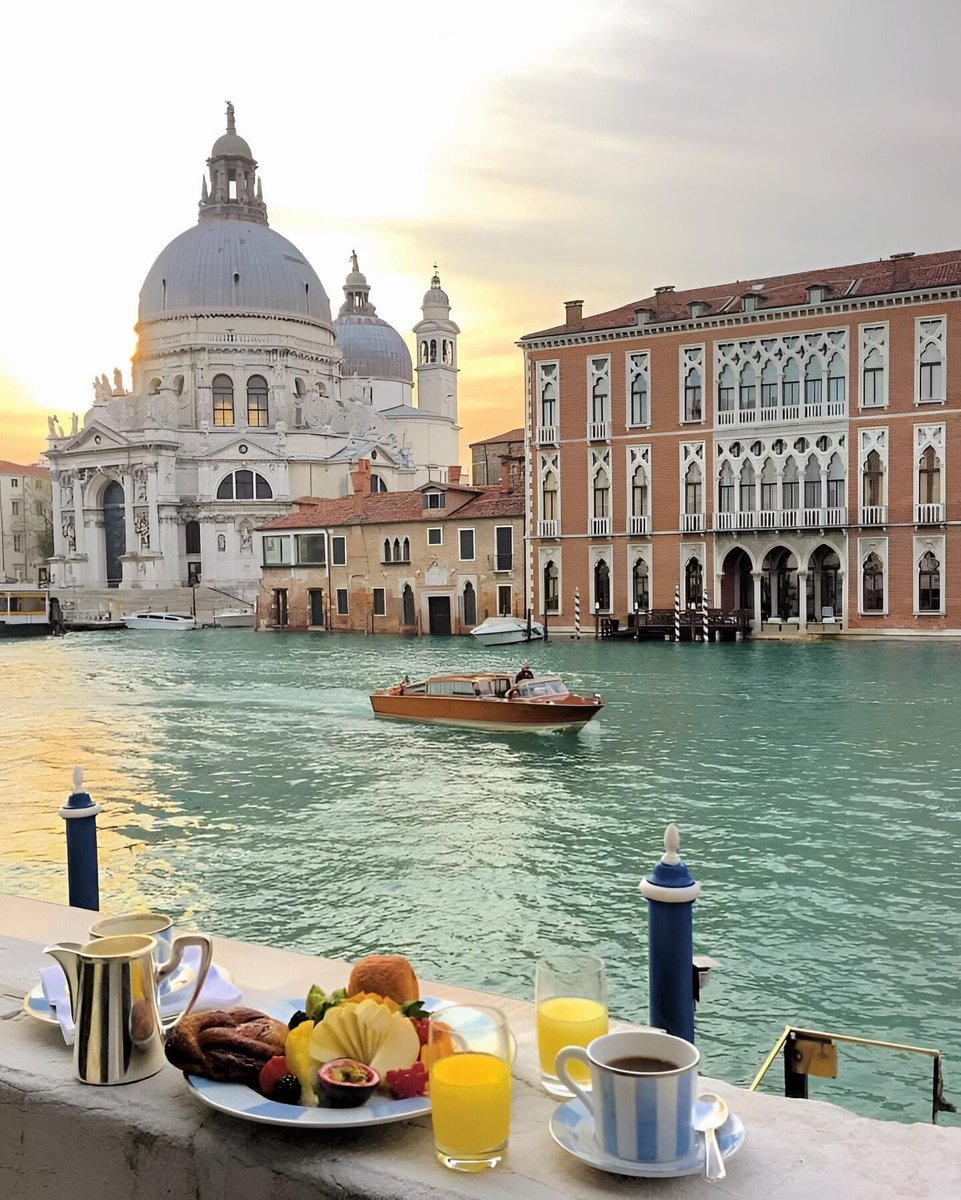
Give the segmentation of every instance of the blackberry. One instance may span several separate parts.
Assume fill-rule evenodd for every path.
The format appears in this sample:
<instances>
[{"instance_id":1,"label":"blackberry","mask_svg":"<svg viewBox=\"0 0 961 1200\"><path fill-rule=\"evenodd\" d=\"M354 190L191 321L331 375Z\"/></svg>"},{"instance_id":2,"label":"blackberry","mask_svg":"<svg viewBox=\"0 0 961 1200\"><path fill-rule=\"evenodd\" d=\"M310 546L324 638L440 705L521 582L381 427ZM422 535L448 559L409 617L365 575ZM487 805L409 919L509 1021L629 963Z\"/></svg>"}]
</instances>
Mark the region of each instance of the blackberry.
<instances>
[{"instance_id":1,"label":"blackberry","mask_svg":"<svg viewBox=\"0 0 961 1200\"><path fill-rule=\"evenodd\" d=\"M280 1078L274 1086L270 1099L275 1101L288 1104L300 1104L301 1086L299 1080L295 1075L288 1073Z\"/></svg>"},{"instance_id":2,"label":"blackberry","mask_svg":"<svg viewBox=\"0 0 961 1200\"><path fill-rule=\"evenodd\" d=\"M302 1010L297 1010L291 1017L288 1022L288 1029L292 1030L308 1019L306 1012Z\"/></svg>"}]
</instances>

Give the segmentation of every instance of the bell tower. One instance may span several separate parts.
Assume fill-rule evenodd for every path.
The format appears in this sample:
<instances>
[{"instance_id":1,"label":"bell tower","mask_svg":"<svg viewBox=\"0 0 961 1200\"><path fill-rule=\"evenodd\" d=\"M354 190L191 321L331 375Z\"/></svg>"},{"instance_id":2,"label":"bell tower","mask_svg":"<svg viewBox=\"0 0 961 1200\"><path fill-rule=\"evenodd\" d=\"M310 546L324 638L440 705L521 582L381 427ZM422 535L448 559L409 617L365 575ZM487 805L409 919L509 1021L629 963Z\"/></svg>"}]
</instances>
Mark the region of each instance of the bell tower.
<instances>
[{"instance_id":1,"label":"bell tower","mask_svg":"<svg viewBox=\"0 0 961 1200\"><path fill-rule=\"evenodd\" d=\"M200 220L210 216L243 220L268 225L266 205L263 200L260 180L256 173L257 165L247 142L236 133L234 105L227 101L227 130L215 142L207 162L209 181L203 180L199 211Z\"/></svg>"},{"instance_id":2,"label":"bell tower","mask_svg":"<svg viewBox=\"0 0 961 1200\"><path fill-rule=\"evenodd\" d=\"M459 327L450 318L450 304L448 296L442 289L436 263L429 290L425 294L422 305L423 318L413 328L417 341L417 406L423 410L457 421L457 337L460 332Z\"/></svg>"}]
</instances>

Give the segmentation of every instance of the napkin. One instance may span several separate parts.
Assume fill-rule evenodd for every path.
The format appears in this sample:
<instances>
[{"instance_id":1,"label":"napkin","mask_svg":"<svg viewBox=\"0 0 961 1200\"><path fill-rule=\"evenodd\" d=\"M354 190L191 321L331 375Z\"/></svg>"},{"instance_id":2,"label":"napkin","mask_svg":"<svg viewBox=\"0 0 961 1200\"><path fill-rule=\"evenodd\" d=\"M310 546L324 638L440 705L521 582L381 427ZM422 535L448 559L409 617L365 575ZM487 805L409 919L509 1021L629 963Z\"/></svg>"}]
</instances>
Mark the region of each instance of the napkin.
<instances>
[{"instance_id":1,"label":"napkin","mask_svg":"<svg viewBox=\"0 0 961 1200\"><path fill-rule=\"evenodd\" d=\"M59 963L40 969L40 978L44 996L56 1015L66 1044L73 1045L75 1038L75 1027L65 975ZM236 1002L241 996L241 991L234 984L224 968L212 963L194 1008L199 1010L216 1008ZM193 981L173 991L162 986L158 994L160 1016L164 1019L175 1016L186 1008L195 986ZM199 947L190 946L185 950L181 967L189 967L196 971L199 966L201 952Z\"/></svg>"}]
</instances>

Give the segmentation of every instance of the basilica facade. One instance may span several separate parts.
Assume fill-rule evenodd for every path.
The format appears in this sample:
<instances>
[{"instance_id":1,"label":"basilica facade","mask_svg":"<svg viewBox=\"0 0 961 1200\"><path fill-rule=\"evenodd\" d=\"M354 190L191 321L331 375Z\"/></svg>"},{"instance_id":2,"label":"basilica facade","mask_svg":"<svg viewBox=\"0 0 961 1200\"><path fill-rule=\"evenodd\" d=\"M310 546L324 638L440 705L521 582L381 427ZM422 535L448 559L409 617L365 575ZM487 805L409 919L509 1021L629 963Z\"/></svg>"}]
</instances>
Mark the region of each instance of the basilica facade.
<instances>
[{"instance_id":1,"label":"basilica facade","mask_svg":"<svg viewBox=\"0 0 961 1200\"><path fill-rule=\"evenodd\" d=\"M247 597L254 595L260 577L253 528L289 510L297 496L334 497L351 493L350 473L361 459L371 460L373 490L394 492L448 479L448 468L458 462L457 328L435 267L416 327L416 368L402 336L378 316L355 254L343 288L345 299L335 319L321 279L299 249L269 226L257 164L246 141L237 134L232 105L228 105L227 130L213 145L201 194L198 223L174 239L154 261L141 290L130 387L119 370L94 380L94 404L66 430L52 417L46 455L52 471L55 537L50 579L56 587L160 589L202 583Z\"/></svg>"}]
</instances>

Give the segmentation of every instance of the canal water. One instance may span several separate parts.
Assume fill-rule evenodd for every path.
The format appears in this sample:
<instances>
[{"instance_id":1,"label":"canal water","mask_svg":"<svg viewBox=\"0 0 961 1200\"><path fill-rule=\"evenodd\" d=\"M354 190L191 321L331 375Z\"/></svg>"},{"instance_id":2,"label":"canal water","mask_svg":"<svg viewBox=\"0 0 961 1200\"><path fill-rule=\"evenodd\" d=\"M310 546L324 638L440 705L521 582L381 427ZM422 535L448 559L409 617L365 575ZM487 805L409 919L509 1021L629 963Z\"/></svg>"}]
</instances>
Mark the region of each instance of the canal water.
<instances>
[{"instance_id":1,"label":"canal water","mask_svg":"<svg viewBox=\"0 0 961 1200\"><path fill-rule=\"evenodd\" d=\"M646 913L637 882L656 863L667 823L681 826L684 855L704 889L695 911L695 948L721 961L698 1007L698 1033L706 1073L747 1084L786 1023L943 1049L948 1096L961 1100L961 760L958 747L961 645L912 643L685 645L564 640L531 649L535 670L560 672L574 689L605 694L603 715L578 735L506 735L374 721L367 694L377 686L450 668L517 666L525 648L478 648L463 640L268 635L210 630L184 634L98 633L0 646L5 695L0 733L0 890L66 902L62 822L57 817L75 762L86 766L88 788L102 804L103 909L148 904L212 932L334 957L389 950L406 953L423 976L530 998L535 958L551 945L598 951L608 963L612 1012L637 1021L646 1019ZM842 1047L838 1081L813 1080L811 1093L866 1113L901 1120L930 1119L930 1060ZM780 1063L765 1086L781 1087Z\"/></svg>"}]
</instances>

